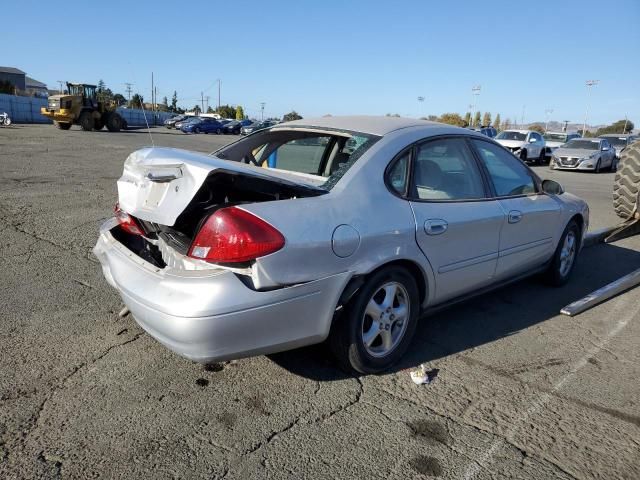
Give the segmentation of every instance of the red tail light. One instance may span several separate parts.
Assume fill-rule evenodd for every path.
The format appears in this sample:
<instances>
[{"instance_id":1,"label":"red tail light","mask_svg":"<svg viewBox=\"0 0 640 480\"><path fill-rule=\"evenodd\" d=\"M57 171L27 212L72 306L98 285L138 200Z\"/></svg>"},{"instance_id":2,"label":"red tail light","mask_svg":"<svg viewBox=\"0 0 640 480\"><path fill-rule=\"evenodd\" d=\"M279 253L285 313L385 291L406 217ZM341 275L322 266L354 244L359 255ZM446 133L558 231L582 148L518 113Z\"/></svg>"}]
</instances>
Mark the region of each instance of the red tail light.
<instances>
[{"instance_id":1,"label":"red tail light","mask_svg":"<svg viewBox=\"0 0 640 480\"><path fill-rule=\"evenodd\" d=\"M121 228L129 233L136 235L143 235L143 231L137 221L127 213L120 209L119 204L115 203L114 210L115 216L119 223Z\"/></svg>"},{"instance_id":2,"label":"red tail light","mask_svg":"<svg viewBox=\"0 0 640 480\"><path fill-rule=\"evenodd\" d=\"M197 234L189 250L188 256L216 263L233 263L250 261L277 251L284 246L285 240L281 233L272 226L254 215L250 213L235 207L227 207L219 210L209 217Z\"/></svg>"}]
</instances>

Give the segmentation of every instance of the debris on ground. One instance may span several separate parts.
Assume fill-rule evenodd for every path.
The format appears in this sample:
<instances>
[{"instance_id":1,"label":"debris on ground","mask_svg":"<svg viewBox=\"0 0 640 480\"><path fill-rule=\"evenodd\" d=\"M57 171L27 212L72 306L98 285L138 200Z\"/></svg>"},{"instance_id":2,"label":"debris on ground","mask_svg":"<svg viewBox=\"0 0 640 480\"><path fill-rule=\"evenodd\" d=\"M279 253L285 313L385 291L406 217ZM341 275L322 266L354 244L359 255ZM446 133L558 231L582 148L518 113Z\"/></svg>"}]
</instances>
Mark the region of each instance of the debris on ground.
<instances>
[{"instance_id":1,"label":"debris on ground","mask_svg":"<svg viewBox=\"0 0 640 480\"><path fill-rule=\"evenodd\" d=\"M410 372L411 380L417 385L425 384L429 384L433 382L438 375L439 369L434 369L427 371L425 366L423 363L419 368Z\"/></svg>"}]
</instances>

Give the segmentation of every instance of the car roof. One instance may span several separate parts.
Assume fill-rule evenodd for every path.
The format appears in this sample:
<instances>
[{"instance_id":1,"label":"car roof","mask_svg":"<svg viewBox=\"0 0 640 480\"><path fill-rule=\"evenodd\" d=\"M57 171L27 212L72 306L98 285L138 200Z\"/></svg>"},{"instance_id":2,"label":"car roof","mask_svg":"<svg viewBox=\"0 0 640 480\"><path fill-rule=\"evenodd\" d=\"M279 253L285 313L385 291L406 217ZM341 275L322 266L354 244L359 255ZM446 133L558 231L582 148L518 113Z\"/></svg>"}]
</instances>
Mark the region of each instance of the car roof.
<instances>
[{"instance_id":1,"label":"car roof","mask_svg":"<svg viewBox=\"0 0 640 480\"><path fill-rule=\"evenodd\" d=\"M328 116L324 117L309 118L281 123L272 128L304 127L329 128L334 129L355 131L375 135L383 136L391 132L401 129L418 126L423 127L442 127L443 125L438 123L424 120L400 117L374 116Z\"/></svg>"},{"instance_id":2,"label":"car roof","mask_svg":"<svg viewBox=\"0 0 640 480\"><path fill-rule=\"evenodd\" d=\"M618 138L623 138L634 137L637 135L631 134L605 134L598 136L601 138L611 137Z\"/></svg>"},{"instance_id":3,"label":"car roof","mask_svg":"<svg viewBox=\"0 0 640 480\"><path fill-rule=\"evenodd\" d=\"M527 133L534 132L533 130L519 129L507 129L509 130L504 130L504 132L510 132ZM534 133L538 133L540 132L536 132Z\"/></svg>"}]
</instances>

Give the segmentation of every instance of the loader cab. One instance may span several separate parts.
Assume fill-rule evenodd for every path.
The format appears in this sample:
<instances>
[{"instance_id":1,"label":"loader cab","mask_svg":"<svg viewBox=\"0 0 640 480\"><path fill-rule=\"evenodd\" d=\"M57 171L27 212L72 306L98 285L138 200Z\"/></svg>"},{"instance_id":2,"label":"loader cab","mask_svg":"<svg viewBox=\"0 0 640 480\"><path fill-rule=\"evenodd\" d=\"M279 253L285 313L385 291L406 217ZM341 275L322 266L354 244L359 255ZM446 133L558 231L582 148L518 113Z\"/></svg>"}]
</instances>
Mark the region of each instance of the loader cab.
<instances>
[{"instance_id":1,"label":"loader cab","mask_svg":"<svg viewBox=\"0 0 640 480\"><path fill-rule=\"evenodd\" d=\"M67 82L67 87L68 91L71 96L81 97L83 107L97 108L98 104L96 92L96 86L87 84L75 84Z\"/></svg>"}]
</instances>

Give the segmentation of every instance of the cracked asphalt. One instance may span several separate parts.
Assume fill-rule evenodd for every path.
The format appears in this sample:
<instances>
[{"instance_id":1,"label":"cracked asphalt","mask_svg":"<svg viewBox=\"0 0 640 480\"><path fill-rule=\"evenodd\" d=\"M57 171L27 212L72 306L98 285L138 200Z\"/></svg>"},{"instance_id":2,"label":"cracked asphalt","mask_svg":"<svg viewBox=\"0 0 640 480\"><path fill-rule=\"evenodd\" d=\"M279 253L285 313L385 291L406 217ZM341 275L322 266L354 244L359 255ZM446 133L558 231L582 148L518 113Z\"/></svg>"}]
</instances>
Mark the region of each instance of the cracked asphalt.
<instances>
[{"instance_id":1,"label":"cracked asphalt","mask_svg":"<svg viewBox=\"0 0 640 480\"><path fill-rule=\"evenodd\" d=\"M531 278L422 320L409 356L394 371L378 376L348 377L335 368L323 345L266 357L251 358L203 367L174 355L143 332L130 316L119 318L120 298L106 283L92 251L100 221L110 216L125 155L150 142L147 131L107 132L58 131L51 125L18 125L0 130L0 431L0 478L277 478L618 479L640 479L640 290L632 290L574 318L560 316L560 308L640 266L640 236L583 250L571 284L554 290ZM556 179L590 203L593 229L616 224L610 200L613 175L552 172L537 166L540 176ZM191 136L155 128L152 138L156 144L209 152L234 137L205 135ZM433 384L417 387L411 382L407 369L422 363L438 372Z\"/></svg>"}]
</instances>

